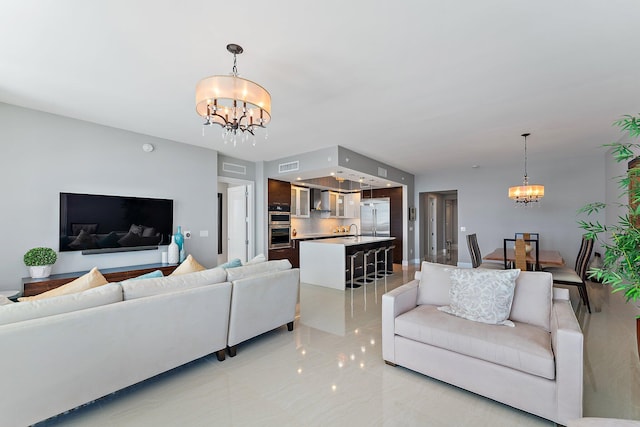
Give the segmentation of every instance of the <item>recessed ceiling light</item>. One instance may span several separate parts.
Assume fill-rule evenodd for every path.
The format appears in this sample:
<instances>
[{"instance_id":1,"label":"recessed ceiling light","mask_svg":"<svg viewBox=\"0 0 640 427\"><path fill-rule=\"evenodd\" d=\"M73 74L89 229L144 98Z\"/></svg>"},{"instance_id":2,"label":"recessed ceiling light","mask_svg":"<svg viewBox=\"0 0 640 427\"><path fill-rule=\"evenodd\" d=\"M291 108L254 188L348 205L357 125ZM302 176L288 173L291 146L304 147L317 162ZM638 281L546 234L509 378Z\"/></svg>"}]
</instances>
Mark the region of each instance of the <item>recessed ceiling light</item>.
<instances>
[{"instance_id":1,"label":"recessed ceiling light","mask_svg":"<svg viewBox=\"0 0 640 427\"><path fill-rule=\"evenodd\" d=\"M475 168L473 169L478 168L479 168L479 165L475 164L471 166L473 167L471 168Z\"/></svg>"}]
</instances>

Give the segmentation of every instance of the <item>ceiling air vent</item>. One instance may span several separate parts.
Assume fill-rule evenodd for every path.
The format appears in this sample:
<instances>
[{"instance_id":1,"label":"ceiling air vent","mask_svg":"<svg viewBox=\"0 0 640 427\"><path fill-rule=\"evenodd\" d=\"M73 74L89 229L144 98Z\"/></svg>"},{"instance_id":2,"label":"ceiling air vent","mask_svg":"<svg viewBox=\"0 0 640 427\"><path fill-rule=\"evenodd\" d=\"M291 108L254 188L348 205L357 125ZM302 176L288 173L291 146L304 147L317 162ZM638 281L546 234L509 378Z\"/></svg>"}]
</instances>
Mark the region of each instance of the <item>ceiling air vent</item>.
<instances>
[{"instance_id":1,"label":"ceiling air vent","mask_svg":"<svg viewBox=\"0 0 640 427\"><path fill-rule=\"evenodd\" d=\"M378 176L386 178L387 176L387 170L384 168L378 167Z\"/></svg>"},{"instance_id":2,"label":"ceiling air vent","mask_svg":"<svg viewBox=\"0 0 640 427\"><path fill-rule=\"evenodd\" d=\"M278 165L278 172L281 173L285 173L289 172L298 171L299 169L299 161L291 161L293 162L283 163Z\"/></svg>"},{"instance_id":3,"label":"ceiling air vent","mask_svg":"<svg viewBox=\"0 0 640 427\"><path fill-rule=\"evenodd\" d=\"M223 162L222 169L225 173L226 172L237 174L246 175L246 166L231 163L225 162Z\"/></svg>"}]
</instances>

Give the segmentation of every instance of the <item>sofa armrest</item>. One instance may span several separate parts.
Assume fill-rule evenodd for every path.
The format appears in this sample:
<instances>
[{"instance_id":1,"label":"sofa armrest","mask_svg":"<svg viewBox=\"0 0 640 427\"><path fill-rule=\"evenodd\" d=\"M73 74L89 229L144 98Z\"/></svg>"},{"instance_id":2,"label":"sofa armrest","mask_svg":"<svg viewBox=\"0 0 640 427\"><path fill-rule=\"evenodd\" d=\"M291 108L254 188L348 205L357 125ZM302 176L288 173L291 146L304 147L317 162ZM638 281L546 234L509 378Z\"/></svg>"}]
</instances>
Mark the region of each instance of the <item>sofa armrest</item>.
<instances>
[{"instance_id":1,"label":"sofa armrest","mask_svg":"<svg viewBox=\"0 0 640 427\"><path fill-rule=\"evenodd\" d=\"M558 416L558 422L566 425L568 421L582 417L583 401L583 334L569 302L563 294L560 298L554 299L551 316L551 326L552 346L555 357Z\"/></svg>"},{"instance_id":2,"label":"sofa armrest","mask_svg":"<svg viewBox=\"0 0 640 427\"><path fill-rule=\"evenodd\" d=\"M419 280L414 280L387 293L382 296L382 347L383 359L388 362L395 363L395 346L394 342L395 328L395 317L416 307L417 303L418 288Z\"/></svg>"}]
</instances>

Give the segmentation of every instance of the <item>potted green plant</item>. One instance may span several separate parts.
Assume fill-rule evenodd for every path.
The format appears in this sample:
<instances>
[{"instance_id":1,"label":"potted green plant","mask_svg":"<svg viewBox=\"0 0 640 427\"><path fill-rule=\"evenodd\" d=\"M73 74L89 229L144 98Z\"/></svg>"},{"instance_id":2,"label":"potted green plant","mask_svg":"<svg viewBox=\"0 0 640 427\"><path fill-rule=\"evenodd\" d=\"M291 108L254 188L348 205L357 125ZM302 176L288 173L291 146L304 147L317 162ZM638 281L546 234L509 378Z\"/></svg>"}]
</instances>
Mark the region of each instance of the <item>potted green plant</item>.
<instances>
[{"instance_id":1,"label":"potted green plant","mask_svg":"<svg viewBox=\"0 0 640 427\"><path fill-rule=\"evenodd\" d=\"M604 257L601 267L591 268L588 272L588 277L612 286L612 292L622 292L627 302L637 302L640 296L640 160L635 160L637 156L636 152L640 152L640 143L628 142L615 142L604 146L609 147L616 162L630 162L627 174L618 177L618 183L622 192L621 197L628 199L618 205L625 212L618 217L617 223L604 225L597 221L579 221L579 226L585 230L586 237L597 241L604 250ZM613 124L618 127L632 138L640 137L640 114L636 116L626 115ZM580 209L580 213L592 214L600 211L607 207L606 203L596 202L587 205ZM640 315L636 318L638 350L640 356Z\"/></svg>"},{"instance_id":2,"label":"potted green plant","mask_svg":"<svg viewBox=\"0 0 640 427\"><path fill-rule=\"evenodd\" d=\"M37 247L29 250L25 253L23 258L25 265L29 267L31 278L45 278L50 276L52 265L57 261L57 255L53 249L44 247Z\"/></svg>"}]
</instances>

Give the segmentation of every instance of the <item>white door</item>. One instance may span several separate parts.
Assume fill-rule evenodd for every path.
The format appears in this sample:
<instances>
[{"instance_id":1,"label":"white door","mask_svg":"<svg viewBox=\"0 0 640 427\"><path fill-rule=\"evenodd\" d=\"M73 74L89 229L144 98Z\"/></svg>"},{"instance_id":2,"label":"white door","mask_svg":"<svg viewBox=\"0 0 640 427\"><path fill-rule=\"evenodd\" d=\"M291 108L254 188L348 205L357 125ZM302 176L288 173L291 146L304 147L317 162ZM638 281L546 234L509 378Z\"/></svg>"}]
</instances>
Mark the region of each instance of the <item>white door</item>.
<instances>
[{"instance_id":1,"label":"white door","mask_svg":"<svg viewBox=\"0 0 640 427\"><path fill-rule=\"evenodd\" d=\"M248 224L247 220L248 206L247 202L248 190L246 185L227 188L227 226L228 252L227 259L231 260L238 258L243 262L247 261L248 251Z\"/></svg>"}]
</instances>

